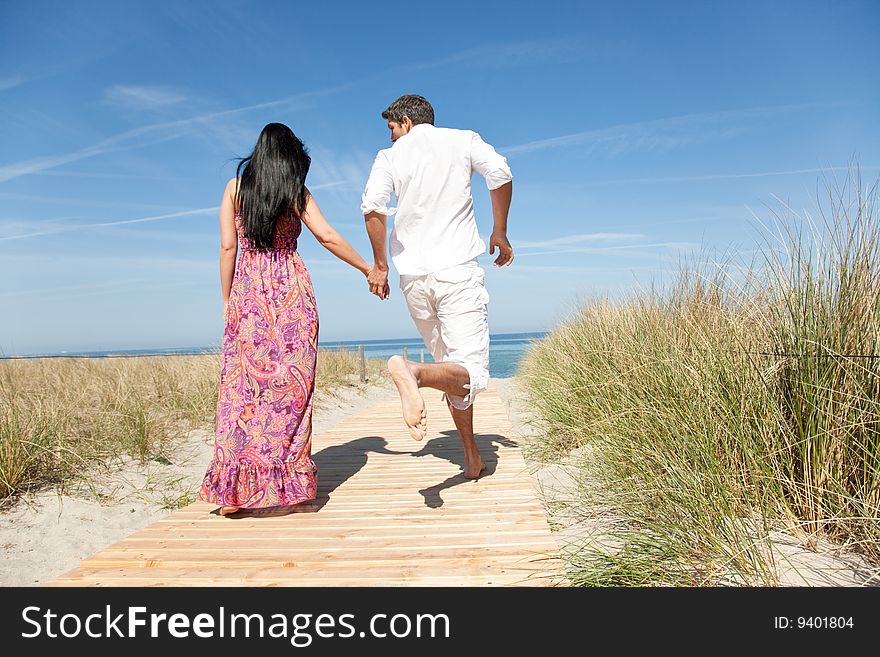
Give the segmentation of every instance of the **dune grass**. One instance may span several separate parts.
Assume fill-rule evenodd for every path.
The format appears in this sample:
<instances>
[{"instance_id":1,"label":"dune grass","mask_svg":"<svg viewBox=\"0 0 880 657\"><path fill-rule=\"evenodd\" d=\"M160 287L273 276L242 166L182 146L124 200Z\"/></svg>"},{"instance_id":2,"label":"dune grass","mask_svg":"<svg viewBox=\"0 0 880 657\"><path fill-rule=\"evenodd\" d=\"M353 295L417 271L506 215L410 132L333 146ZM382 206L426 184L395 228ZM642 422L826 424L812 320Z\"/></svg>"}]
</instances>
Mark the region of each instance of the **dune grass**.
<instances>
[{"instance_id":1,"label":"dune grass","mask_svg":"<svg viewBox=\"0 0 880 657\"><path fill-rule=\"evenodd\" d=\"M91 464L119 456L130 456L140 459L159 458L181 432L198 427L212 427L217 400L220 365L219 353L193 356L28 359L0 361L0 502L19 492L51 484L62 484L84 473ZM341 387L357 385L359 369L358 354L320 349L316 385L322 391L331 394ZM386 373L383 360L367 359L368 381L382 380Z\"/></svg>"},{"instance_id":2,"label":"dune grass","mask_svg":"<svg viewBox=\"0 0 880 657\"><path fill-rule=\"evenodd\" d=\"M591 301L530 351L520 369L534 403L551 428L550 438L539 446L542 458L551 459L586 443L593 447L606 499L628 522L615 537L621 547L613 551L585 547L572 560L575 583L590 585L714 585L724 583L772 585L778 582L773 539L774 531L792 532L808 545L824 537L880 560L880 218L876 214L877 186L866 187L854 174L820 201L819 219L785 210L774 214L778 235L765 240L752 264L737 268L728 262L683 265L672 288L650 292L622 303Z\"/></svg>"}]
</instances>

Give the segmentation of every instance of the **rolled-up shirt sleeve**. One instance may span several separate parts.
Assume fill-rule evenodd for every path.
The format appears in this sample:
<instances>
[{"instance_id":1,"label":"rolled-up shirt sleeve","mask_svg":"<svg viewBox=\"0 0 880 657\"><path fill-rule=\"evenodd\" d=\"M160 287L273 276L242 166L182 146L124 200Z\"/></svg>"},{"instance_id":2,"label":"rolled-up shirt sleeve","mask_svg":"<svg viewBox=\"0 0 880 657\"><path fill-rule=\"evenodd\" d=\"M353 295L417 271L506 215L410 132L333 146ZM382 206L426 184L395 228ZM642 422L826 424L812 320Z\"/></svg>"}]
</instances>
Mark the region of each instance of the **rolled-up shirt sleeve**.
<instances>
[{"instance_id":1,"label":"rolled-up shirt sleeve","mask_svg":"<svg viewBox=\"0 0 880 657\"><path fill-rule=\"evenodd\" d=\"M494 190L509 182L514 178L505 158L496 152L492 146L483 141L480 135L474 132L471 141L471 161L472 169L483 176L489 190Z\"/></svg>"},{"instance_id":2,"label":"rolled-up shirt sleeve","mask_svg":"<svg viewBox=\"0 0 880 657\"><path fill-rule=\"evenodd\" d=\"M393 190L393 179L388 155L384 151L380 151L374 161L362 198L361 210L364 215L374 211L387 216L396 214L397 208L388 206Z\"/></svg>"}]
</instances>

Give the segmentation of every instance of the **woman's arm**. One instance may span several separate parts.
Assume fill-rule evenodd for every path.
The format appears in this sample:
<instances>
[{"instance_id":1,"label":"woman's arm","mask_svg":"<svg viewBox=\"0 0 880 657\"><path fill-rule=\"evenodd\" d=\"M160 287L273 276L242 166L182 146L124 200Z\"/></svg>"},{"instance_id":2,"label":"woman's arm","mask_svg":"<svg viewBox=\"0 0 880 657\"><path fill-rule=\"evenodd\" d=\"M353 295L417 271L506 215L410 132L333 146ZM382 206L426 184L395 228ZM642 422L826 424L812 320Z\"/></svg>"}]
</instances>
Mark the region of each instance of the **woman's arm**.
<instances>
[{"instance_id":1,"label":"woman's arm","mask_svg":"<svg viewBox=\"0 0 880 657\"><path fill-rule=\"evenodd\" d=\"M220 234L221 238L220 251L220 268L221 296L225 312L229 298L233 280L238 247L238 240L234 217L235 210L234 197L236 191L237 179L232 179L228 183L223 195L220 210Z\"/></svg>"},{"instance_id":2,"label":"woman's arm","mask_svg":"<svg viewBox=\"0 0 880 657\"><path fill-rule=\"evenodd\" d=\"M305 210L301 220L314 235L321 245L338 258L356 268L366 276L370 273L370 266L358 253L326 220L311 194L309 194Z\"/></svg>"}]
</instances>

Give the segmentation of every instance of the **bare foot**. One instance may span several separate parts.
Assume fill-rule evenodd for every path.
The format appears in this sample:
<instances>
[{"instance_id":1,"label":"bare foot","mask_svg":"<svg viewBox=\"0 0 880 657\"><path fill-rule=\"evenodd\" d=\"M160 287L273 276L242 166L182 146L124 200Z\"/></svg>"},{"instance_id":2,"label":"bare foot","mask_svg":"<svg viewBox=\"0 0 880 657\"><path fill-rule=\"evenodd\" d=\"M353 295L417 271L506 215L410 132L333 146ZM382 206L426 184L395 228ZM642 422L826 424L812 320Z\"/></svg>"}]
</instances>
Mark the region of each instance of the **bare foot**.
<instances>
[{"instance_id":1,"label":"bare foot","mask_svg":"<svg viewBox=\"0 0 880 657\"><path fill-rule=\"evenodd\" d=\"M219 515L224 516L232 514L238 512L241 508L237 506L222 506L219 512Z\"/></svg>"},{"instance_id":2,"label":"bare foot","mask_svg":"<svg viewBox=\"0 0 880 657\"><path fill-rule=\"evenodd\" d=\"M394 355L388 361L388 369L398 390L402 404L403 418L410 434L413 439L420 441L427 435L427 421L425 403L419 391L417 382L403 357Z\"/></svg>"},{"instance_id":3,"label":"bare foot","mask_svg":"<svg viewBox=\"0 0 880 657\"><path fill-rule=\"evenodd\" d=\"M474 480L479 478L484 470L485 472L486 466L478 456L477 464L473 464L465 462L464 473L465 478Z\"/></svg>"}]
</instances>

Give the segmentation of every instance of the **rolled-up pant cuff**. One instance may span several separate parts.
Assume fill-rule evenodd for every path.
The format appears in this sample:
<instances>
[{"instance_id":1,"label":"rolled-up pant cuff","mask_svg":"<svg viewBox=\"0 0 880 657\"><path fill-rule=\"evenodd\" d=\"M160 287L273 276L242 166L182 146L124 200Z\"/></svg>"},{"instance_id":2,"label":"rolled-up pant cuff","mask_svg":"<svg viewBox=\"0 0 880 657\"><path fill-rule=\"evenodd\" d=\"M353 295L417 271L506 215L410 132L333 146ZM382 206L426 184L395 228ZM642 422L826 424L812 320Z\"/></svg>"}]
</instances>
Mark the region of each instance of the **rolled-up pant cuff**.
<instances>
[{"instance_id":1,"label":"rolled-up pant cuff","mask_svg":"<svg viewBox=\"0 0 880 657\"><path fill-rule=\"evenodd\" d=\"M489 375L488 370L481 366L465 363L456 363L466 368L469 375L469 383L463 386L469 390L468 395L460 396L451 395L445 393L444 396L449 405L458 410L466 410L472 406L477 394L488 387Z\"/></svg>"}]
</instances>

